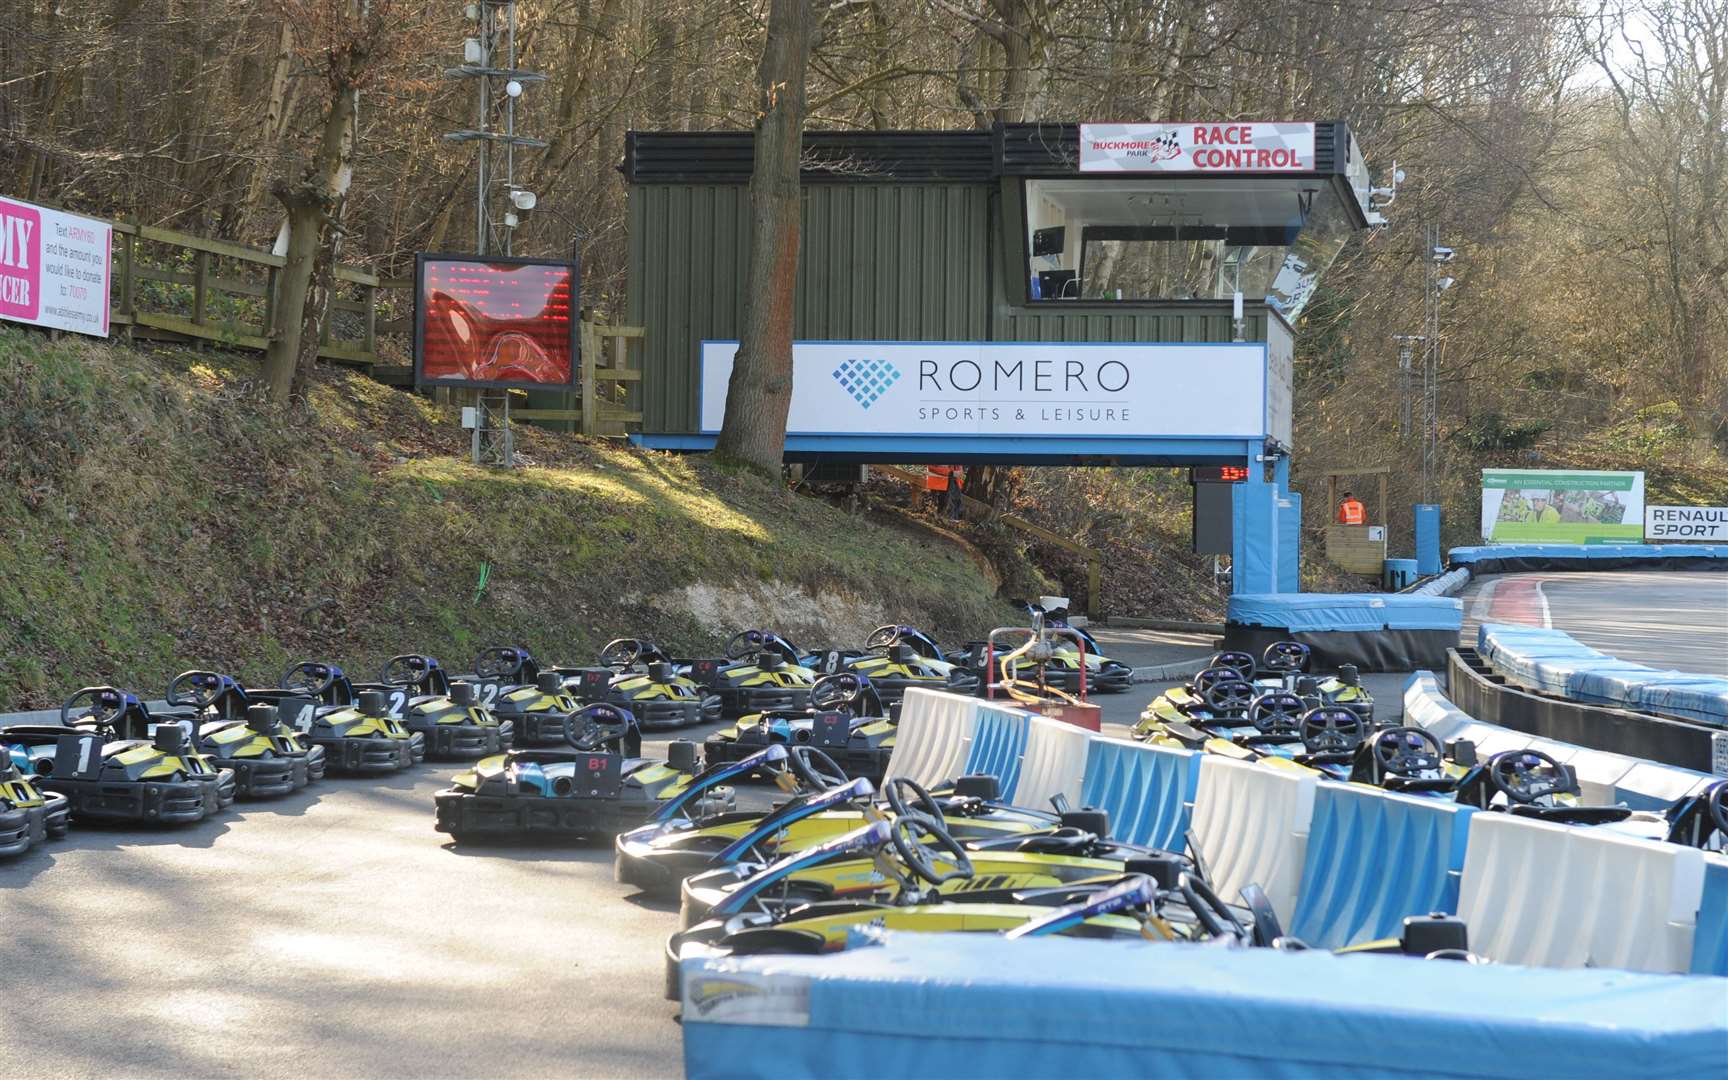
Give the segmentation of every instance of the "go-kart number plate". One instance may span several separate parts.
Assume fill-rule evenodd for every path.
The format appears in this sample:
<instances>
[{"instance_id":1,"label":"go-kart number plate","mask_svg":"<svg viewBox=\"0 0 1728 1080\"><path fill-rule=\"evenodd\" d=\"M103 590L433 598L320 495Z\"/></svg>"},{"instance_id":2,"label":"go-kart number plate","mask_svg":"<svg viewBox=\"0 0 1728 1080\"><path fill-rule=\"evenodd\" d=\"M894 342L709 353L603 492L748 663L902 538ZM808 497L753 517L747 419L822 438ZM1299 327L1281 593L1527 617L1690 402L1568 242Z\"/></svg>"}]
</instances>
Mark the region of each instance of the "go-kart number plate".
<instances>
[{"instance_id":1,"label":"go-kart number plate","mask_svg":"<svg viewBox=\"0 0 1728 1080\"><path fill-rule=\"evenodd\" d=\"M613 673L609 670L597 670L585 669L580 673L579 692L585 699L596 699L604 695L609 688Z\"/></svg>"},{"instance_id":2,"label":"go-kart number plate","mask_svg":"<svg viewBox=\"0 0 1728 1080\"><path fill-rule=\"evenodd\" d=\"M490 709L495 707L505 687L510 684L503 680L492 678L477 678L469 681L474 687L476 694L476 702L480 707Z\"/></svg>"},{"instance_id":3,"label":"go-kart number plate","mask_svg":"<svg viewBox=\"0 0 1728 1080\"><path fill-rule=\"evenodd\" d=\"M622 782L622 757L615 754L598 753L580 755L575 764L573 798L615 799L621 794Z\"/></svg>"},{"instance_id":4,"label":"go-kart number plate","mask_svg":"<svg viewBox=\"0 0 1728 1080\"><path fill-rule=\"evenodd\" d=\"M695 661L691 666L689 678L699 685L706 687L712 686L715 680L720 667L719 662L709 659Z\"/></svg>"},{"instance_id":5,"label":"go-kart number plate","mask_svg":"<svg viewBox=\"0 0 1728 1080\"><path fill-rule=\"evenodd\" d=\"M286 725L302 733L310 731L313 726L317 710L322 703L317 699L295 695L285 695L277 702L279 719Z\"/></svg>"},{"instance_id":6,"label":"go-kart number plate","mask_svg":"<svg viewBox=\"0 0 1728 1080\"><path fill-rule=\"evenodd\" d=\"M824 749L843 748L848 745L850 737L850 718L846 713L827 711L814 714L812 731L813 741L816 746Z\"/></svg>"},{"instance_id":7,"label":"go-kart number plate","mask_svg":"<svg viewBox=\"0 0 1728 1080\"><path fill-rule=\"evenodd\" d=\"M100 775L102 759L102 738L94 734L61 736L56 739L56 750L53 775L57 777L84 780L94 780Z\"/></svg>"}]
</instances>

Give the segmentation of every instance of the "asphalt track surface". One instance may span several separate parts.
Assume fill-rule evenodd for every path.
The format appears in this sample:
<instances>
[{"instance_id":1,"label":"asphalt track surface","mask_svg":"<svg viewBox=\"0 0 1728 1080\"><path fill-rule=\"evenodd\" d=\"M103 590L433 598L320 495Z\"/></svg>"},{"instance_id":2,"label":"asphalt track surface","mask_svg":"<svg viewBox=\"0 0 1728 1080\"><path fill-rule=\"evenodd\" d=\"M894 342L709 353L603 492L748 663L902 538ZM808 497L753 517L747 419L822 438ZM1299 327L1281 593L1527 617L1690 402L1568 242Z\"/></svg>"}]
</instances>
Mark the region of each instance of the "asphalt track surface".
<instances>
[{"instance_id":1,"label":"asphalt track surface","mask_svg":"<svg viewBox=\"0 0 1728 1080\"><path fill-rule=\"evenodd\" d=\"M1621 659L1661 668L1728 676L1728 573L1705 571L1616 571L1535 573L1496 575L1474 581L1463 595L1466 618L1465 644L1475 645L1476 623L1493 621L1548 625L1566 631L1585 644Z\"/></svg>"},{"instance_id":2,"label":"asphalt track surface","mask_svg":"<svg viewBox=\"0 0 1728 1080\"><path fill-rule=\"evenodd\" d=\"M0 1057L42 1076L155 1077L677 1076L682 1070L676 1007L661 998L663 943L675 924L675 907L612 882L610 845L513 844L457 848L432 828L432 797L461 766L430 762L404 774L378 778L330 778L287 798L246 803L197 826L151 830L76 824L67 839L0 864L0 963L7 985L0 1011ZM1209 656L1206 638L1167 639L1143 632L1106 632L1105 649L1136 666ZM1099 698L1109 733L1120 737L1165 682ZM751 788L740 802L766 806L773 789ZM1393 699L1398 680L1389 678L1375 693ZM664 738L646 745L649 756L664 756ZM712 726L678 733L700 742Z\"/></svg>"}]
</instances>

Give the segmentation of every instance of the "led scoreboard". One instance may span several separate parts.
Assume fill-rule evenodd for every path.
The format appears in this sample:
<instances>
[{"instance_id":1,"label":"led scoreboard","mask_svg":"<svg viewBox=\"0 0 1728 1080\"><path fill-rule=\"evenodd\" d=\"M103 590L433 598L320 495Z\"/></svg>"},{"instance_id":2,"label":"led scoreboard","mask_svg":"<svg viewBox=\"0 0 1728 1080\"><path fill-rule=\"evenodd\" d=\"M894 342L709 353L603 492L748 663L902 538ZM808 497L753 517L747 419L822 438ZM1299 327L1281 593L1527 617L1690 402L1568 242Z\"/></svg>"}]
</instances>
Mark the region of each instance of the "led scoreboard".
<instances>
[{"instance_id":1,"label":"led scoreboard","mask_svg":"<svg viewBox=\"0 0 1728 1080\"><path fill-rule=\"evenodd\" d=\"M562 388L573 386L577 370L577 324L578 268L572 261L420 254L416 260L415 382L417 387Z\"/></svg>"}]
</instances>

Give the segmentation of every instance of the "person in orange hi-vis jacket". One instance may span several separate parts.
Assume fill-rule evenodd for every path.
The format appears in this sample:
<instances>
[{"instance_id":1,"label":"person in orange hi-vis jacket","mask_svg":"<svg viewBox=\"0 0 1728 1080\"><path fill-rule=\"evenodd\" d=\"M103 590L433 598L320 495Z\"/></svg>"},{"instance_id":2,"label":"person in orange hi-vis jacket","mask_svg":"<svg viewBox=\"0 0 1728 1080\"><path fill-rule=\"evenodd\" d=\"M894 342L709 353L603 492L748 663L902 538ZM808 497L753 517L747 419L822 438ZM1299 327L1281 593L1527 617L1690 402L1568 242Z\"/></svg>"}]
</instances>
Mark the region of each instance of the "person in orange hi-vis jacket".
<instances>
[{"instance_id":1,"label":"person in orange hi-vis jacket","mask_svg":"<svg viewBox=\"0 0 1728 1080\"><path fill-rule=\"evenodd\" d=\"M1350 492L1346 491L1339 506L1337 514L1337 523L1347 525L1359 526L1366 524L1366 513L1364 504Z\"/></svg>"}]
</instances>

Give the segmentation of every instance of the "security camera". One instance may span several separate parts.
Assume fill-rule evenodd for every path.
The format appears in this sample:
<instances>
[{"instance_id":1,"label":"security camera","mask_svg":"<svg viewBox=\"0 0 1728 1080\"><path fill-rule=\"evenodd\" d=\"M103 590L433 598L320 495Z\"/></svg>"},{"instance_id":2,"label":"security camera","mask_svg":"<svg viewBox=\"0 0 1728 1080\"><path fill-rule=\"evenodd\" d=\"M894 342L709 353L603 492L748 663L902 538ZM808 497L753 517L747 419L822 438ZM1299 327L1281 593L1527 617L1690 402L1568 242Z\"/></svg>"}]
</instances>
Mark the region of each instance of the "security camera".
<instances>
[{"instance_id":1,"label":"security camera","mask_svg":"<svg viewBox=\"0 0 1728 1080\"><path fill-rule=\"evenodd\" d=\"M1394 185L1402 184L1406 178L1406 174L1405 170L1395 167L1393 175Z\"/></svg>"},{"instance_id":2,"label":"security camera","mask_svg":"<svg viewBox=\"0 0 1728 1080\"><path fill-rule=\"evenodd\" d=\"M1443 264L1452 261L1455 257L1455 250L1449 247L1436 245L1432 249L1432 257L1434 262Z\"/></svg>"},{"instance_id":3,"label":"security camera","mask_svg":"<svg viewBox=\"0 0 1728 1080\"><path fill-rule=\"evenodd\" d=\"M513 211L507 211L504 216L504 223L506 227L511 228L517 227L519 223L519 216Z\"/></svg>"},{"instance_id":4,"label":"security camera","mask_svg":"<svg viewBox=\"0 0 1728 1080\"><path fill-rule=\"evenodd\" d=\"M535 209L537 202L537 197L534 192L524 189L514 189L510 194L511 201L516 208L523 211L529 211Z\"/></svg>"},{"instance_id":5,"label":"security camera","mask_svg":"<svg viewBox=\"0 0 1728 1080\"><path fill-rule=\"evenodd\" d=\"M1437 279L1435 283L1437 291L1445 291L1451 288L1455 283L1455 279L1449 276Z\"/></svg>"}]
</instances>

